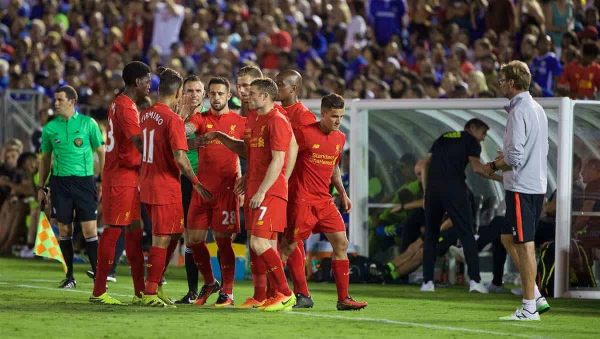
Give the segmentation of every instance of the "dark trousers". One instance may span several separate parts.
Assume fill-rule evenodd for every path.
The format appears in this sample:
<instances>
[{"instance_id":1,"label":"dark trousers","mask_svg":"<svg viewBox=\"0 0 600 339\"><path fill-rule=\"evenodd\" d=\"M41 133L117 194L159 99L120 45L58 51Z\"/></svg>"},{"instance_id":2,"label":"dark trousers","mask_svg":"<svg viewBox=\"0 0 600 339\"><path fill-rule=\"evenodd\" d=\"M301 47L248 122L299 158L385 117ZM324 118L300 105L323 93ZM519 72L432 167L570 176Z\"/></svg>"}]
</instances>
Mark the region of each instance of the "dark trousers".
<instances>
[{"instance_id":1,"label":"dark trousers","mask_svg":"<svg viewBox=\"0 0 600 339\"><path fill-rule=\"evenodd\" d=\"M506 250L501 242L501 231L507 221L505 217L501 216L496 216L490 223L488 226L479 226L479 237L477 240L477 245L479 252L490 243L492 244L493 272L493 284L497 286L502 286L503 282L504 266L507 256Z\"/></svg>"},{"instance_id":2,"label":"dark trousers","mask_svg":"<svg viewBox=\"0 0 600 339\"><path fill-rule=\"evenodd\" d=\"M468 267L468 272L470 279L480 282L480 273L478 252L473 230L473 220L471 204L468 196L468 192L465 186L449 187L434 186L430 184L425 195L425 208L426 222L423 255L423 276L424 282L433 281L437 245L440 232L440 227L444 214L447 213L463 245L465 257Z\"/></svg>"}]
</instances>

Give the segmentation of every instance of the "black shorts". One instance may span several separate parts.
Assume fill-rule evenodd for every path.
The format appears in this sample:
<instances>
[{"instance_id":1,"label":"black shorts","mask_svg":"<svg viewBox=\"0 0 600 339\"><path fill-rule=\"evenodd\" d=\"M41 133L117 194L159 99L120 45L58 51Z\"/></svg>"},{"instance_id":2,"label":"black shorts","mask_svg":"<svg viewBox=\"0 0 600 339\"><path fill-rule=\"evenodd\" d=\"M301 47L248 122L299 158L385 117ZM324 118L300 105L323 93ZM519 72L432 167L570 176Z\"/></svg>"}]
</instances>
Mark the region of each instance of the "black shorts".
<instances>
[{"instance_id":1,"label":"black shorts","mask_svg":"<svg viewBox=\"0 0 600 339\"><path fill-rule=\"evenodd\" d=\"M509 191L505 191L506 211L506 225L502 230L502 234L512 234L515 243L525 243L535 240L535 231L538 224L544 200L544 194L528 194Z\"/></svg>"},{"instance_id":2,"label":"black shorts","mask_svg":"<svg viewBox=\"0 0 600 339\"><path fill-rule=\"evenodd\" d=\"M193 190L194 190L192 183L183 174L180 179L182 196L182 202L184 213L184 225L187 229L187 216L191 200Z\"/></svg>"},{"instance_id":3,"label":"black shorts","mask_svg":"<svg viewBox=\"0 0 600 339\"><path fill-rule=\"evenodd\" d=\"M61 224L70 224L74 221L81 222L92 221L97 219L97 207L98 205L96 183L94 177L90 176L81 177L77 176L52 176L50 179L51 201L52 207L52 217L56 218Z\"/></svg>"}]
</instances>

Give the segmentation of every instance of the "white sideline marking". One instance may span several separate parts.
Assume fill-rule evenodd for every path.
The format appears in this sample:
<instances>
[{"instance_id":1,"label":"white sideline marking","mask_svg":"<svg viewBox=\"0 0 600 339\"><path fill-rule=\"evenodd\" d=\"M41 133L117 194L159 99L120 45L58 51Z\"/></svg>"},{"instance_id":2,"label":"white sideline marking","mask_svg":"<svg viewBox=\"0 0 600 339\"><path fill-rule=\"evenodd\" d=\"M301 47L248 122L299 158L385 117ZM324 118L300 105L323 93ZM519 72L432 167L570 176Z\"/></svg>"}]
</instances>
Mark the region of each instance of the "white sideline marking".
<instances>
[{"instance_id":1,"label":"white sideline marking","mask_svg":"<svg viewBox=\"0 0 600 339\"><path fill-rule=\"evenodd\" d=\"M411 327L416 327L435 330L441 330L461 332L484 334L490 335L507 336L527 338L538 338L539 336L526 335L520 334L485 330L459 327L437 325L425 323L418 323L385 319L368 318L360 317L352 317L323 314L304 312L286 312L286 314L323 318L338 319L352 321L374 322L379 323L399 325Z\"/></svg>"}]
</instances>

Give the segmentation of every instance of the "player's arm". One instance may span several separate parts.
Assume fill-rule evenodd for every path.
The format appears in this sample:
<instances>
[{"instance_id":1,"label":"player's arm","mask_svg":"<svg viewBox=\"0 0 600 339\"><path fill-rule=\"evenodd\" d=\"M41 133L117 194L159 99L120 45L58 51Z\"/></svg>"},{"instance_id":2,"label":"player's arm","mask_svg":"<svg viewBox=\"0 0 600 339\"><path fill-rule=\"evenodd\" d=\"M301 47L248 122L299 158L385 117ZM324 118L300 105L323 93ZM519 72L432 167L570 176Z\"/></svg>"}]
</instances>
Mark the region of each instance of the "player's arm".
<instances>
[{"instance_id":1,"label":"player's arm","mask_svg":"<svg viewBox=\"0 0 600 339\"><path fill-rule=\"evenodd\" d=\"M428 171L430 166L431 160L431 154L430 152L422 162L421 180L423 188L423 192L426 192Z\"/></svg>"},{"instance_id":2,"label":"player's arm","mask_svg":"<svg viewBox=\"0 0 600 339\"><path fill-rule=\"evenodd\" d=\"M105 162L105 147L104 145L100 145L94 150L98 157L98 167L100 175L102 174Z\"/></svg>"},{"instance_id":3,"label":"player's arm","mask_svg":"<svg viewBox=\"0 0 600 339\"><path fill-rule=\"evenodd\" d=\"M258 208L264 199L266 193L276 181L283 168L285 160L286 151L271 150L272 158L264 177L257 191L250 201L250 208Z\"/></svg>"},{"instance_id":4,"label":"player's arm","mask_svg":"<svg viewBox=\"0 0 600 339\"><path fill-rule=\"evenodd\" d=\"M286 180L289 180L293 172L297 158L299 147L299 146L293 133L292 134L290 144L288 152L288 161L286 165L286 170L285 174Z\"/></svg>"},{"instance_id":5,"label":"player's arm","mask_svg":"<svg viewBox=\"0 0 600 339\"><path fill-rule=\"evenodd\" d=\"M141 155L143 152L143 141L140 135L135 135L130 138L130 141L135 147L139 152Z\"/></svg>"},{"instance_id":6,"label":"player's arm","mask_svg":"<svg viewBox=\"0 0 600 339\"><path fill-rule=\"evenodd\" d=\"M351 201L348 196L343 184L341 172L339 165L335 165L331 180L336 190L339 194L343 210L347 212L350 212L352 205Z\"/></svg>"},{"instance_id":7,"label":"player's arm","mask_svg":"<svg viewBox=\"0 0 600 339\"><path fill-rule=\"evenodd\" d=\"M211 193L204 188L199 181L194 172L186 151L181 149L178 149L173 151L174 158L177 165L183 175L191 182L201 195L203 198L208 200L212 198Z\"/></svg>"},{"instance_id":8,"label":"player's arm","mask_svg":"<svg viewBox=\"0 0 600 339\"><path fill-rule=\"evenodd\" d=\"M485 178L502 182L502 177L495 174L493 169L490 164L483 164L478 157L469 156L469 163L473 171L479 175Z\"/></svg>"},{"instance_id":9,"label":"player's arm","mask_svg":"<svg viewBox=\"0 0 600 339\"><path fill-rule=\"evenodd\" d=\"M206 143L211 140L217 139L224 145L233 152L237 154L242 157L246 157L247 153L244 141L242 140L236 139L222 132L218 131L216 132L209 132L202 135L202 142Z\"/></svg>"}]
</instances>

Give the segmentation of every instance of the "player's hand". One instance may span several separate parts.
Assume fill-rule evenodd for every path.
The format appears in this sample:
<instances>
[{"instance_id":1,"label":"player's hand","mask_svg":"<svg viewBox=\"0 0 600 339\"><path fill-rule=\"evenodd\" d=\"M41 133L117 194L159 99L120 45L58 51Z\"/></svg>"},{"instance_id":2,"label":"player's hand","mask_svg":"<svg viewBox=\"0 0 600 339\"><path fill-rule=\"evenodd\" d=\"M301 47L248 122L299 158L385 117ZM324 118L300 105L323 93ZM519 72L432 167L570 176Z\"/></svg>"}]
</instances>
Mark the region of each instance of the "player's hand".
<instances>
[{"instance_id":1,"label":"player's hand","mask_svg":"<svg viewBox=\"0 0 600 339\"><path fill-rule=\"evenodd\" d=\"M345 195L341 196L341 201L342 209L346 212L350 212L352 208L352 203L350 199L347 195L348 194L343 194Z\"/></svg>"},{"instance_id":2,"label":"player's hand","mask_svg":"<svg viewBox=\"0 0 600 339\"><path fill-rule=\"evenodd\" d=\"M46 204L48 200L47 193L49 192L49 188L39 188L37 194L37 198L40 205L44 205Z\"/></svg>"},{"instance_id":3,"label":"player's hand","mask_svg":"<svg viewBox=\"0 0 600 339\"><path fill-rule=\"evenodd\" d=\"M236 178L234 186L233 193L240 196L244 194L245 190L245 176L240 176L242 177Z\"/></svg>"},{"instance_id":4,"label":"player's hand","mask_svg":"<svg viewBox=\"0 0 600 339\"><path fill-rule=\"evenodd\" d=\"M263 201L265 197L265 193L260 192L256 192L254 196L251 199L249 203L250 208L257 209L255 208L259 208Z\"/></svg>"},{"instance_id":5,"label":"player's hand","mask_svg":"<svg viewBox=\"0 0 600 339\"><path fill-rule=\"evenodd\" d=\"M210 131L212 132L208 132L198 137L197 139L199 146L205 146L209 142L217 138L218 138L219 132Z\"/></svg>"},{"instance_id":6,"label":"player's hand","mask_svg":"<svg viewBox=\"0 0 600 339\"><path fill-rule=\"evenodd\" d=\"M195 107L193 106L191 95L185 94L180 98L180 100L177 107L177 114L182 117L183 120L186 120L193 112Z\"/></svg>"},{"instance_id":7,"label":"player's hand","mask_svg":"<svg viewBox=\"0 0 600 339\"><path fill-rule=\"evenodd\" d=\"M389 211L392 213L396 213L402 211L404 208L404 204L400 203L401 204L397 204Z\"/></svg>"},{"instance_id":8,"label":"player's hand","mask_svg":"<svg viewBox=\"0 0 600 339\"><path fill-rule=\"evenodd\" d=\"M99 203L102 199L102 187L101 185L97 185L97 193L98 201Z\"/></svg>"},{"instance_id":9,"label":"player's hand","mask_svg":"<svg viewBox=\"0 0 600 339\"><path fill-rule=\"evenodd\" d=\"M212 200L213 196L212 195L202 184L198 183L199 184L194 185L194 187L199 193L201 197L205 200Z\"/></svg>"}]
</instances>

